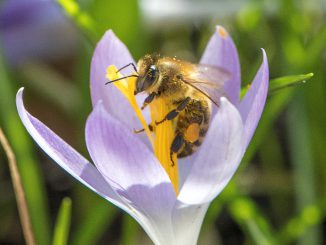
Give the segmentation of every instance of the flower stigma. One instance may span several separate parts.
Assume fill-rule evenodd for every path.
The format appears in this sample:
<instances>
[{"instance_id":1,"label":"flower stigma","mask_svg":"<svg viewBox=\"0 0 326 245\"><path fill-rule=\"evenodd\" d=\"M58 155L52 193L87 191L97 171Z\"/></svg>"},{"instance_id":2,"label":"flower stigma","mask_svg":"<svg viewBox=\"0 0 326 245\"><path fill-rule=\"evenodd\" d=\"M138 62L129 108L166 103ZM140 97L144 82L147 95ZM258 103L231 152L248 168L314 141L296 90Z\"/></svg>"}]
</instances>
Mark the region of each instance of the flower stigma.
<instances>
[{"instance_id":1,"label":"flower stigma","mask_svg":"<svg viewBox=\"0 0 326 245\"><path fill-rule=\"evenodd\" d=\"M172 154L172 162L170 155L170 149L172 142L174 138L174 133L171 120L166 120L158 125L155 125L155 123L150 123L153 129L153 133L149 130L148 124L144 118L138 105L136 101L134 93L136 84L136 77L129 77L115 82L112 84L126 97L144 129L148 139L153 147L154 153L157 158L168 175L171 181L173 187L177 196L179 191L178 182L178 163L176 154ZM149 104L150 109L150 113L152 122L161 121L173 108L167 108L164 102L161 98L157 98ZM112 81L119 78L123 77L118 71L114 65L112 65L107 68L106 78Z\"/></svg>"}]
</instances>

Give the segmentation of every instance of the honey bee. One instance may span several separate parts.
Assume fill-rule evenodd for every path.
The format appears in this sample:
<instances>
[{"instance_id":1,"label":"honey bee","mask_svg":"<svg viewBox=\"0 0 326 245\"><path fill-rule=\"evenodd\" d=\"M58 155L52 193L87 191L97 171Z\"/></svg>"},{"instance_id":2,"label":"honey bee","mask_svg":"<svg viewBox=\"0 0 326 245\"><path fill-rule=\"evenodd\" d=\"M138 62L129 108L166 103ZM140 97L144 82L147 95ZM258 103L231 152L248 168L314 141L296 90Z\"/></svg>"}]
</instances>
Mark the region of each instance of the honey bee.
<instances>
[{"instance_id":1,"label":"honey bee","mask_svg":"<svg viewBox=\"0 0 326 245\"><path fill-rule=\"evenodd\" d=\"M209 127L212 105L219 106L219 98L224 94L223 89L224 83L229 77L228 72L218 68L207 65L195 64L169 57L162 57L156 53L151 55L146 55L138 61L137 67L132 63L120 68L119 71L131 65L132 65L137 74L128 76L127 77L133 76L137 77L134 94L145 92L148 94L141 108L143 109L156 99L161 97L168 108L174 108L165 117L158 121L150 123L149 128L153 131L157 125L171 119L174 131L174 137L170 149L170 158L173 165L172 154L177 154L178 158L187 157L194 153L202 143ZM144 129L135 131L137 133L144 131Z\"/></svg>"}]
</instances>

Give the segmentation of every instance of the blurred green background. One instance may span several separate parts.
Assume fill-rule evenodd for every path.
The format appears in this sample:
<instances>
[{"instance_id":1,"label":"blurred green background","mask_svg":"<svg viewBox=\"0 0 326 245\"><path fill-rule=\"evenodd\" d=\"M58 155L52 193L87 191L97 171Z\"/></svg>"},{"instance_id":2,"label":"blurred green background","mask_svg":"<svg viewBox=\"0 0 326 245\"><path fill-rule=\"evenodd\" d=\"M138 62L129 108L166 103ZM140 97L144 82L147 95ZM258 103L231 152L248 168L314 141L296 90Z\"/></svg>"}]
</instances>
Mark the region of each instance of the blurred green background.
<instances>
[{"instance_id":1,"label":"blurred green background","mask_svg":"<svg viewBox=\"0 0 326 245\"><path fill-rule=\"evenodd\" d=\"M230 1L196 0L127 0L123 1L103 0L1 0L0 7L0 125L9 139L16 155L29 206L37 244L152 244L138 224L120 210L100 198L69 176L41 151L27 134L18 117L15 106L15 94L19 87L25 87L25 103L29 111L41 120L84 155L88 157L84 141L84 125L91 108L89 89L89 66L95 44L107 29L111 28L128 47L136 60L145 54L156 51L168 56L176 56L197 63L205 46L216 25L222 25L228 30L238 48L241 64L242 86L250 83L261 62L261 47L266 50L269 61L271 78L314 72L314 77L302 85L283 89L270 94L260 124L238 171L225 190L212 204L205 219L198 244L326 244L326 232L326 147L326 0L277 0L273 1L245 0ZM0 148L0 244L24 244L16 203L6 156ZM60 229L65 231L58 236Z\"/></svg>"}]
</instances>

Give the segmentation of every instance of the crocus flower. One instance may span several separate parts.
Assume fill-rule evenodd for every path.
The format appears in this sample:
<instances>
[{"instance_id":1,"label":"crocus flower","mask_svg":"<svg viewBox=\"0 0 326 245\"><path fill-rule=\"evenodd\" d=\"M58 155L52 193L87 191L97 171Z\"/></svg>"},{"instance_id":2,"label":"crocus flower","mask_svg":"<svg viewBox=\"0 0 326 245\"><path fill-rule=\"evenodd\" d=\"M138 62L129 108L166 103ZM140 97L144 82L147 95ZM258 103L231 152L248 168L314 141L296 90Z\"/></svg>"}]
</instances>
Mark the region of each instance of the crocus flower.
<instances>
[{"instance_id":1,"label":"crocus flower","mask_svg":"<svg viewBox=\"0 0 326 245\"><path fill-rule=\"evenodd\" d=\"M112 86L103 86L107 82L106 69L113 64L119 68L134 61L125 45L111 31L107 32L97 45L91 64L91 91L93 110L89 116L86 125L86 144L94 165L83 157L41 122L26 111L23 104L23 88L17 92L17 105L20 118L28 131L40 147L58 164L78 180L107 200L130 214L143 228L155 244L196 244L203 219L211 201L223 190L235 172L258 124L266 99L268 88L268 65L264 49L262 63L245 97L240 101L239 97L240 87L240 67L236 48L229 34L221 27L217 27L205 50L200 63L219 67L230 72L231 76L224 88L226 96L220 98L220 106L213 114L207 136L196 154L178 162L178 177L171 177L154 153L145 134L133 134L132 129L141 127L138 113L134 111L136 101L128 98L128 89L119 88ZM150 115L146 111L142 116L148 122ZM137 95L137 100L142 102L145 95ZM126 69L124 73L129 74L133 71Z\"/></svg>"},{"instance_id":2,"label":"crocus flower","mask_svg":"<svg viewBox=\"0 0 326 245\"><path fill-rule=\"evenodd\" d=\"M63 58L70 57L67 55L73 55L76 48L76 43L78 40L78 34L72 23L67 20L55 1L49 0L3 0L0 4L0 40L4 55L8 63L15 67L19 66L26 62L33 60L43 60L56 61Z\"/></svg>"}]
</instances>

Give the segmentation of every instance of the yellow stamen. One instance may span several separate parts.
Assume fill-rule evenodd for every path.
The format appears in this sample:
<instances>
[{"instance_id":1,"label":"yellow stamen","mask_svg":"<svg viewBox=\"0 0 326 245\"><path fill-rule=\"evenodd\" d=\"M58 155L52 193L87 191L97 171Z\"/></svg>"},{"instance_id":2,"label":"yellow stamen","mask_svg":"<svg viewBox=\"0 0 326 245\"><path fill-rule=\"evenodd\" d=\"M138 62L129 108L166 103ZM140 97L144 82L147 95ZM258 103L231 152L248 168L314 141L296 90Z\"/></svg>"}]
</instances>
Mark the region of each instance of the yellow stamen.
<instances>
[{"instance_id":1,"label":"yellow stamen","mask_svg":"<svg viewBox=\"0 0 326 245\"><path fill-rule=\"evenodd\" d=\"M159 98L155 99L150 105L151 117L154 134L154 137L153 137L145 120L141 113L141 111L137 104L134 94L136 83L136 78L134 77L124 79L120 80L113 83L127 99L135 112L142 125L145 130L146 134L154 149L154 153L167 173L170 179L176 194L178 194L178 166L177 157L174 153L172 157L173 163L171 162L170 155L170 150L171 144L174 138L174 133L171 121L166 121L156 126L155 123L157 121L161 121L173 108L167 108L165 103L163 99ZM121 73L117 73L117 68L113 65L107 68L107 73L106 77L111 81L122 77Z\"/></svg>"},{"instance_id":2,"label":"yellow stamen","mask_svg":"<svg viewBox=\"0 0 326 245\"><path fill-rule=\"evenodd\" d=\"M218 28L218 32L221 37L225 39L228 35L228 34L224 28L220 26Z\"/></svg>"},{"instance_id":3,"label":"yellow stamen","mask_svg":"<svg viewBox=\"0 0 326 245\"><path fill-rule=\"evenodd\" d=\"M162 123L156 126L155 129L154 152L156 156L169 176L176 192L178 195L178 167L177 158L175 154L172 155L173 162L171 162L170 152L170 148L174 137L174 133L171 121L166 120ZM159 98L153 101L150 105L151 115L152 122L161 121L172 109L165 106L163 99Z\"/></svg>"},{"instance_id":4,"label":"yellow stamen","mask_svg":"<svg viewBox=\"0 0 326 245\"><path fill-rule=\"evenodd\" d=\"M154 144L152 136L147 124L141 113L141 111L137 104L134 94L136 78L132 77L125 79L123 79L113 83L127 99L134 110L142 125L145 130L146 133L148 138L152 145L153 146ZM122 77L122 75L121 74L117 72L117 68L113 65L107 68L107 73L106 77L111 81Z\"/></svg>"}]
</instances>

